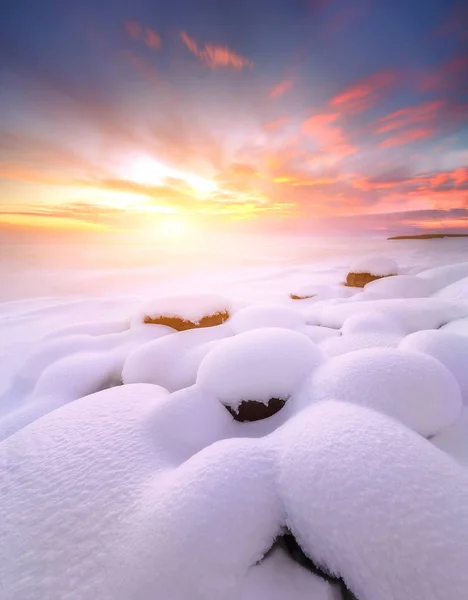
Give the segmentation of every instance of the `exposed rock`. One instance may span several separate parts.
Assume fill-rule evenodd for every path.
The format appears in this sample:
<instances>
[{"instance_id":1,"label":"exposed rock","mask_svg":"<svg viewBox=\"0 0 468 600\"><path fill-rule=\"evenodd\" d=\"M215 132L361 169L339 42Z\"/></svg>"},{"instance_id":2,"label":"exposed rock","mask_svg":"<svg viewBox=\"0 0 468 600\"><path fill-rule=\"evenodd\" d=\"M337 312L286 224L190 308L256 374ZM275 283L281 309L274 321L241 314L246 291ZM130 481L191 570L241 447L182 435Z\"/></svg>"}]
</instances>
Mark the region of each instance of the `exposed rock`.
<instances>
[{"instance_id":1,"label":"exposed rock","mask_svg":"<svg viewBox=\"0 0 468 600\"><path fill-rule=\"evenodd\" d=\"M308 295L298 295L291 293L290 296L291 299L295 300L299 300L308 299L312 298L316 296L316 294Z\"/></svg>"},{"instance_id":2,"label":"exposed rock","mask_svg":"<svg viewBox=\"0 0 468 600\"><path fill-rule=\"evenodd\" d=\"M190 329L216 326L225 322L230 316L229 312L227 311L217 312L211 315L205 316L197 322L183 319L179 317L174 317L160 316L153 318L150 316L145 316L143 322L147 324L151 324L164 325L172 328L178 331L182 331Z\"/></svg>"},{"instance_id":3,"label":"exposed rock","mask_svg":"<svg viewBox=\"0 0 468 600\"><path fill-rule=\"evenodd\" d=\"M226 406L227 409L236 421L243 422L257 421L270 417L279 411L285 405L287 398L282 399L280 398L270 398L268 405L258 401L243 401L239 406L237 412L231 406Z\"/></svg>"},{"instance_id":4,"label":"exposed rock","mask_svg":"<svg viewBox=\"0 0 468 600\"><path fill-rule=\"evenodd\" d=\"M362 288L369 283L378 279L391 276L391 275L380 276L378 275L374 275L368 272L363 272L359 273L353 272L349 272L347 276L345 285L349 287L357 287Z\"/></svg>"}]
</instances>

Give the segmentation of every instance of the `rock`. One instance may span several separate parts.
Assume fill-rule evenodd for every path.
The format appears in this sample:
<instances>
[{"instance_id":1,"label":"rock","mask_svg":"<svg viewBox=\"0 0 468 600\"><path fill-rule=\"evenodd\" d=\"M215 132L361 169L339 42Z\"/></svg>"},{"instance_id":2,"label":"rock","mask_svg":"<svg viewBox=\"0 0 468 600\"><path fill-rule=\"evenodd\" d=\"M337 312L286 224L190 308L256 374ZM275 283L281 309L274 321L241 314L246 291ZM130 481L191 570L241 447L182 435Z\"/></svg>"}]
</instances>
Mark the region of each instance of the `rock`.
<instances>
[{"instance_id":1,"label":"rock","mask_svg":"<svg viewBox=\"0 0 468 600\"><path fill-rule=\"evenodd\" d=\"M178 317L159 316L155 318L148 315L145 316L143 322L146 324L151 324L164 325L172 328L178 331L183 331L196 328L211 327L219 325L225 322L230 316L228 310L220 312L217 312L213 314L205 316L196 322Z\"/></svg>"},{"instance_id":2,"label":"rock","mask_svg":"<svg viewBox=\"0 0 468 600\"><path fill-rule=\"evenodd\" d=\"M257 401L245 401L241 402L236 412L231 406L225 405L226 408L237 422L248 422L261 420L272 416L278 412L286 403L287 399L275 398L270 398L267 404Z\"/></svg>"},{"instance_id":3,"label":"rock","mask_svg":"<svg viewBox=\"0 0 468 600\"><path fill-rule=\"evenodd\" d=\"M308 295L297 295L291 292L290 297L293 300L300 300L309 299L315 297L316 294Z\"/></svg>"},{"instance_id":4,"label":"rock","mask_svg":"<svg viewBox=\"0 0 468 600\"><path fill-rule=\"evenodd\" d=\"M382 278L392 276L390 275L381 276L379 275L374 275L370 273L366 272L358 272L360 273L353 272L349 272L347 276L345 285L349 287L357 287L362 288L371 282Z\"/></svg>"}]
</instances>

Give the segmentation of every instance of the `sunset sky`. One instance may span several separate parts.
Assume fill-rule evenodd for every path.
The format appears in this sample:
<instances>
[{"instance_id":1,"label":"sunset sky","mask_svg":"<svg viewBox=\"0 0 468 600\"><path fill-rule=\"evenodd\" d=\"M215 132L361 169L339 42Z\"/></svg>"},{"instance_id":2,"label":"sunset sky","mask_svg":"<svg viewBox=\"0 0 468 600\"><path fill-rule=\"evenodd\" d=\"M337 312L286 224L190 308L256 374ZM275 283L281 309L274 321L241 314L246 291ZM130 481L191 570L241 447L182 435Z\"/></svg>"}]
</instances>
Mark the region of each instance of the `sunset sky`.
<instances>
[{"instance_id":1,"label":"sunset sky","mask_svg":"<svg viewBox=\"0 0 468 600\"><path fill-rule=\"evenodd\" d=\"M17 230L28 228L127 230L155 227L170 233L184 232L185 223L244 226L258 231L369 232L462 229L468 226L468 3L443 0L117 0L3 0L0 18L0 227Z\"/></svg>"}]
</instances>

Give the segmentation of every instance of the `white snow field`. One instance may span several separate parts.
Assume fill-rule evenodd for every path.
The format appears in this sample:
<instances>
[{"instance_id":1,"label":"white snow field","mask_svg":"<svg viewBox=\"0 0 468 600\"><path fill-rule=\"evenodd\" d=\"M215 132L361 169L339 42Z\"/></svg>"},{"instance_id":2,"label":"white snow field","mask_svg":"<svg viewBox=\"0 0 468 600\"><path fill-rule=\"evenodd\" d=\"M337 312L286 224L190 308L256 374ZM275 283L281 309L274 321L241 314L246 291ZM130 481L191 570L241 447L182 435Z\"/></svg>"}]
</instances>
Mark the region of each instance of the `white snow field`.
<instances>
[{"instance_id":1,"label":"white snow field","mask_svg":"<svg viewBox=\"0 0 468 600\"><path fill-rule=\"evenodd\" d=\"M296 253L286 246L273 257L252 257L244 264L173 274L161 267L143 266L137 274L129 268L60 271L53 288L31 267L20 280L14 267L4 273L6 288L0 310L0 600L466 600L468 596L468 404L468 239L347 243ZM347 272L358 267L376 275L390 275L360 288L344 287Z\"/></svg>"}]
</instances>

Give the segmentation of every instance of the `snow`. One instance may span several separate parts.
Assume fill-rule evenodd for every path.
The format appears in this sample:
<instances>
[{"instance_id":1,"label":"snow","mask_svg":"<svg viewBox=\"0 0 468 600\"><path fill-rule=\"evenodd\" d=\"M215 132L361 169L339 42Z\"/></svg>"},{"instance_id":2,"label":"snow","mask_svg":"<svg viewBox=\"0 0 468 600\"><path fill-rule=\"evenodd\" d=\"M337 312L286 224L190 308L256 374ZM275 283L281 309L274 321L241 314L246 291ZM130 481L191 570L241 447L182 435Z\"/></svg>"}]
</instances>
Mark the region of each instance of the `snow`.
<instances>
[{"instance_id":1,"label":"snow","mask_svg":"<svg viewBox=\"0 0 468 600\"><path fill-rule=\"evenodd\" d=\"M177 318L198 324L204 317L231 311L231 303L226 297L208 294L204 295L188 294L175 296L160 297L144 304L133 318L132 323L133 326L143 323L146 317L155 320L162 317Z\"/></svg>"},{"instance_id":2,"label":"snow","mask_svg":"<svg viewBox=\"0 0 468 600\"><path fill-rule=\"evenodd\" d=\"M424 270L418 273L417 277L430 281L435 291L445 288L466 277L468 277L468 262L461 262L463 263L450 264L436 267Z\"/></svg>"},{"instance_id":3,"label":"snow","mask_svg":"<svg viewBox=\"0 0 468 600\"><path fill-rule=\"evenodd\" d=\"M464 277L464 278L456 281L445 287L444 287L434 294L435 297L442 298L468 299L468 277Z\"/></svg>"},{"instance_id":4,"label":"snow","mask_svg":"<svg viewBox=\"0 0 468 600\"><path fill-rule=\"evenodd\" d=\"M235 313L229 321L229 324L235 334L237 334L251 330L269 327L279 327L291 329L296 329L305 324L305 318L298 310L277 304L259 304L244 308Z\"/></svg>"},{"instance_id":5,"label":"snow","mask_svg":"<svg viewBox=\"0 0 468 600\"><path fill-rule=\"evenodd\" d=\"M465 598L468 585L468 474L443 452L398 423L376 412L345 403L323 402L297 416L280 431L282 438L278 483L287 515L287 523L306 554L335 574L340 574L357 598L377 600L440 600Z\"/></svg>"},{"instance_id":6,"label":"snow","mask_svg":"<svg viewBox=\"0 0 468 600\"><path fill-rule=\"evenodd\" d=\"M288 399L323 360L322 354L316 345L301 333L281 328L265 328L239 334L218 344L203 360L198 371L197 385L207 392L212 394L224 404L236 411L243 401L255 401L267 404L270 398Z\"/></svg>"},{"instance_id":7,"label":"snow","mask_svg":"<svg viewBox=\"0 0 468 600\"><path fill-rule=\"evenodd\" d=\"M386 277L372 281L365 286L363 293L366 299L375 299L384 298L388 299L395 298L423 298L429 296L433 290L430 280L423 279L416 276L404 275L396 275L391 277Z\"/></svg>"},{"instance_id":8,"label":"snow","mask_svg":"<svg viewBox=\"0 0 468 600\"><path fill-rule=\"evenodd\" d=\"M386 299L358 302L349 302L331 306L325 305L316 309L312 314L317 320L319 325L335 328L341 328L347 319L355 315L371 312L378 312L386 318L400 321L407 333L425 329L435 329L453 320L468 316L468 304L459 301L430 298L422 299Z\"/></svg>"},{"instance_id":9,"label":"snow","mask_svg":"<svg viewBox=\"0 0 468 600\"><path fill-rule=\"evenodd\" d=\"M411 353L398 350L381 348L360 350L335 357L328 361L316 371L311 379L307 394L311 402L334 399L364 406L389 415L427 438L452 425L461 413L462 400L459 386L450 371L434 358L418 353Z\"/></svg>"},{"instance_id":10,"label":"snow","mask_svg":"<svg viewBox=\"0 0 468 600\"><path fill-rule=\"evenodd\" d=\"M468 337L447 331L443 330L428 330L414 333L406 337L399 346L401 350L419 352L429 355L441 362L453 374L459 385L466 404L468 404Z\"/></svg>"},{"instance_id":11,"label":"snow","mask_svg":"<svg viewBox=\"0 0 468 600\"><path fill-rule=\"evenodd\" d=\"M386 257L376 256L368 256L370 257L361 258L353 262L349 268L349 272L356 273L369 273L375 276L383 277L397 274L399 270L397 263L392 259Z\"/></svg>"},{"instance_id":12,"label":"snow","mask_svg":"<svg viewBox=\"0 0 468 600\"><path fill-rule=\"evenodd\" d=\"M68 296L16 300L0 304L0 577L3 599L167 600L342 600L337 587L303 567L278 539L289 529L314 565L342 577L357 598L377 600L464 600L468 595L468 304L466 294L468 273L467 240L408 241L342 240L332 251L325 241L306 238L300 254L291 238L267 261L256 244L237 268L221 260L218 269L188 265L179 277L172 264L102 270L72 272L68 264L51 279L36 267L3 274L2 298L16 298L54 282L53 293ZM175 317L197 324L207 315L228 310L230 317L222 325L178 331L171 327L143 323L145 315ZM361 290L339 285L343 273L357 268L383 276L391 268L401 274L371 282ZM266 410L272 397L287 400L278 412L260 420L237 418L249 399ZM288 298L291 290L315 297L299 301Z\"/></svg>"},{"instance_id":13,"label":"snow","mask_svg":"<svg viewBox=\"0 0 468 600\"><path fill-rule=\"evenodd\" d=\"M191 385L195 383L198 367L204 356L217 341L233 334L228 325L223 324L219 326L188 330L175 333L169 336L163 337L137 347L128 357L123 368L122 379L124 384L133 383L150 383L160 385L170 391L175 391ZM160 327L152 324L147 327Z\"/></svg>"}]
</instances>

